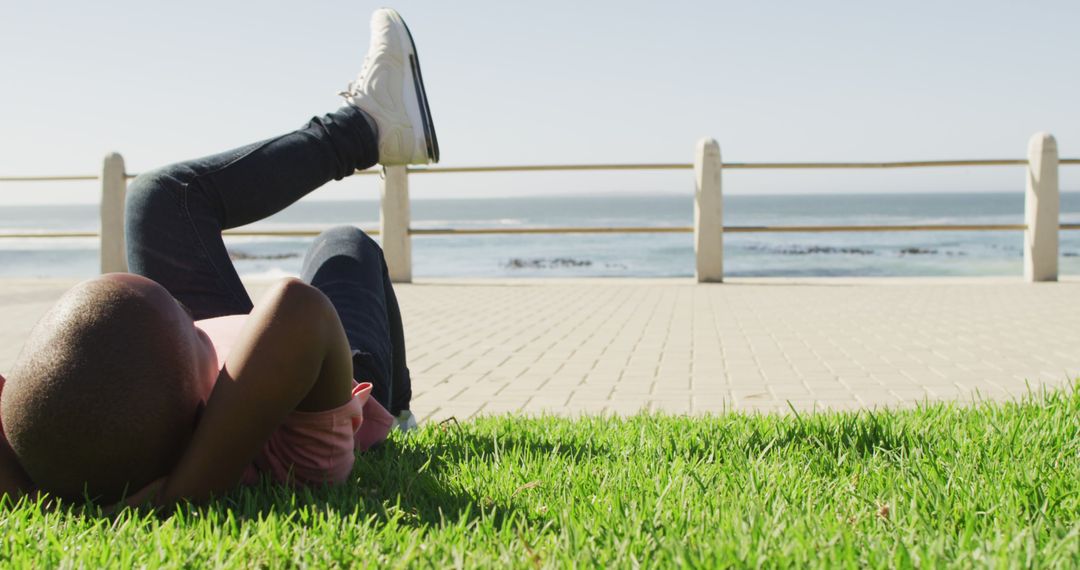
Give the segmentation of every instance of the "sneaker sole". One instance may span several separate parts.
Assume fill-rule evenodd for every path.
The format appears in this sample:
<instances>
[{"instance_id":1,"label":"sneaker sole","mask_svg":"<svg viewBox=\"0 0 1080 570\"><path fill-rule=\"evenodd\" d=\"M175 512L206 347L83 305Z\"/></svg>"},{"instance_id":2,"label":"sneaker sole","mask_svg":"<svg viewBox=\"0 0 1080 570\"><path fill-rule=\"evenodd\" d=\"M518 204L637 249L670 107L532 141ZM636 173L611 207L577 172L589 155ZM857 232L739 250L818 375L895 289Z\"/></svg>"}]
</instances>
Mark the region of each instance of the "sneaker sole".
<instances>
[{"instance_id":1,"label":"sneaker sole","mask_svg":"<svg viewBox=\"0 0 1080 570\"><path fill-rule=\"evenodd\" d=\"M415 107L408 104L406 110L414 122L418 122L423 126L424 146L429 163L439 163L439 148L432 117L423 81L415 43L407 25L396 11L390 10L391 19L403 28L408 39L410 50L408 54L411 80L407 77L403 88L407 100L415 101Z\"/></svg>"}]
</instances>

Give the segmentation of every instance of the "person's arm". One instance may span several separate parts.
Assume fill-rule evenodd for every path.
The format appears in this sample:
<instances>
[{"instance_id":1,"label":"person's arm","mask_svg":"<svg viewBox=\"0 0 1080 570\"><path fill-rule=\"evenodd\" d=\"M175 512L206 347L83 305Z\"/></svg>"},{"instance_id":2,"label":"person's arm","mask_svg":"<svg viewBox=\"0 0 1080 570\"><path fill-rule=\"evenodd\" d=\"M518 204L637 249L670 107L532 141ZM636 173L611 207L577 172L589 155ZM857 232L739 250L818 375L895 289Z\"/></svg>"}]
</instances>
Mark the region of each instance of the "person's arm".
<instances>
[{"instance_id":1,"label":"person's arm","mask_svg":"<svg viewBox=\"0 0 1080 570\"><path fill-rule=\"evenodd\" d=\"M286 280L269 292L253 310L229 353L191 441L172 473L164 481L156 502L166 504L182 498L198 502L233 488L262 445L292 410L318 411L343 406L351 395L352 377L351 352L342 326L334 308L321 292L297 280Z\"/></svg>"},{"instance_id":2,"label":"person's arm","mask_svg":"<svg viewBox=\"0 0 1080 570\"><path fill-rule=\"evenodd\" d=\"M0 425L0 497L7 494L12 498L16 498L33 489L32 481L21 466ZM5 381L0 375L0 394L2 394Z\"/></svg>"}]
</instances>

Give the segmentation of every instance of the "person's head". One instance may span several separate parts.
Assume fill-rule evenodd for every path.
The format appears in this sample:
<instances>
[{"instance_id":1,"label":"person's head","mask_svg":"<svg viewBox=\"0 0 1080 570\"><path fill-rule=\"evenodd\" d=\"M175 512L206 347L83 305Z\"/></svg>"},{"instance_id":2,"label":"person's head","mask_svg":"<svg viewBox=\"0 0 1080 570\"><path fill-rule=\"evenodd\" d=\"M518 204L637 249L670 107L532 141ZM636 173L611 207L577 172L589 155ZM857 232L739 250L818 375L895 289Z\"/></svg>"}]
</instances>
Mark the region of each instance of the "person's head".
<instances>
[{"instance_id":1,"label":"person's head","mask_svg":"<svg viewBox=\"0 0 1080 570\"><path fill-rule=\"evenodd\" d=\"M151 280L131 274L111 274L81 283L66 293L33 329L4 387L0 409L4 430L22 466L37 486L57 496L76 499L86 496L109 502L168 473L178 460L192 433L202 404L209 392L217 372L216 355L208 337L195 326L189 313L164 288Z\"/></svg>"}]
</instances>

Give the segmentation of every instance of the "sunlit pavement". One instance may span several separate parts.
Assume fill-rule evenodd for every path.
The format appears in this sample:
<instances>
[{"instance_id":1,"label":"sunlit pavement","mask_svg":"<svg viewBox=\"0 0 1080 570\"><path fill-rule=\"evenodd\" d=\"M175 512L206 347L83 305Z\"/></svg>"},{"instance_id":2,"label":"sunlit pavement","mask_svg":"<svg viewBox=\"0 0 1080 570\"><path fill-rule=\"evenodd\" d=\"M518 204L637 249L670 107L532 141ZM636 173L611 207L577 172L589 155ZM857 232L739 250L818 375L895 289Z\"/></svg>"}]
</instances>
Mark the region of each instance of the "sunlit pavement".
<instances>
[{"instance_id":1,"label":"sunlit pavement","mask_svg":"<svg viewBox=\"0 0 1080 570\"><path fill-rule=\"evenodd\" d=\"M724 284L702 285L679 279L427 280L396 286L404 317L414 394L412 409L422 419L468 418L482 413L628 414L643 409L680 414L703 414L727 409L766 411L845 409L909 406L927 400L1007 399L1044 386L1064 386L1080 373L1080 280L1031 285L1012 278L898 279L738 279ZM33 324L73 281L51 280L0 280L0 372L8 372ZM249 282L248 287L256 297L268 282Z\"/></svg>"}]
</instances>

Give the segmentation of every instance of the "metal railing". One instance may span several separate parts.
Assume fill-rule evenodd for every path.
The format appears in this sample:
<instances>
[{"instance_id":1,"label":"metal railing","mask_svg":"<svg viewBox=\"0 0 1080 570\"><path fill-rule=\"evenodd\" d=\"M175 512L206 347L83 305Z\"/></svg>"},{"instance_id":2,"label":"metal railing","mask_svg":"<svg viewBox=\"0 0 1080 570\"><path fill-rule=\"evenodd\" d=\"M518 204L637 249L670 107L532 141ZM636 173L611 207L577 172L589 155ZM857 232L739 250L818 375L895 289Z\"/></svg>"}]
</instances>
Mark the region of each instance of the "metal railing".
<instances>
[{"instance_id":1,"label":"metal railing","mask_svg":"<svg viewBox=\"0 0 1080 570\"><path fill-rule=\"evenodd\" d=\"M1080 230L1080 224L1058 224L1058 165L1080 165L1080 158L1058 159L1056 143L1050 135L1038 134L1031 138L1028 159L987 159L872 162L795 162L721 163L718 145L711 139L700 141L695 163L575 164L442 167L388 167L382 170L356 171L358 175L382 175L381 228L364 230L371 235L382 235L383 247L393 280L411 281L411 236L528 234L694 233L698 281L722 281L722 234L727 233L765 233L1000 231L1025 231L1025 275L1030 282L1057 278L1057 230ZM1027 166L1028 174L1024 224L805 225L795 226L723 226L722 219L721 170L891 169L989 166ZM689 226L414 228L409 223L408 175L417 174L596 171L639 171L643 170L694 170L696 179L695 198L695 225ZM124 171L122 158L116 153L108 155L101 175L0 176L0 182L102 181L102 231L0 232L0 238L102 238L102 271L126 270L123 254L122 208L127 181L138 175ZM228 236L263 237L312 237L318 235L320 228L283 230L236 229L223 232Z\"/></svg>"},{"instance_id":2,"label":"metal railing","mask_svg":"<svg viewBox=\"0 0 1080 570\"><path fill-rule=\"evenodd\" d=\"M724 226L724 233L825 233L848 232L854 233L899 232L986 231L1022 231L1028 227L1024 224L951 224L947 225L929 224L910 225L776 226ZM578 227L475 228L409 228L409 235L477 235L510 234L526 235L541 234L624 234L647 233L693 233L694 226L631 226L591 227ZM295 229L291 230L224 230L222 235L236 237L315 237L321 233L322 229ZM25 232L0 232L0 238L46 239L51 238L91 238L100 237L101 233L86 231ZM1080 224L1061 224L1059 230L1080 230ZM380 229L364 228L364 232L370 235L379 235Z\"/></svg>"},{"instance_id":3,"label":"metal railing","mask_svg":"<svg viewBox=\"0 0 1080 570\"><path fill-rule=\"evenodd\" d=\"M960 160L869 162L784 162L724 163L722 168L729 169L882 169L971 166L1024 166L1028 164L1027 159L964 159ZM634 164L596 163L590 164L517 165L449 167L407 167L408 174L447 173L528 172L551 171L685 170L693 170L693 163L640 163ZM0 176L0 182L81 181L95 181L100 179L99 175L88 174L84 175L35 176ZM1062 165L1080 165L1080 158L1061 158L1058 162ZM355 175L379 175L380 170L356 170ZM125 173L125 178L130 179L137 177L137 173Z\"/></svg>"}]
</instances>

